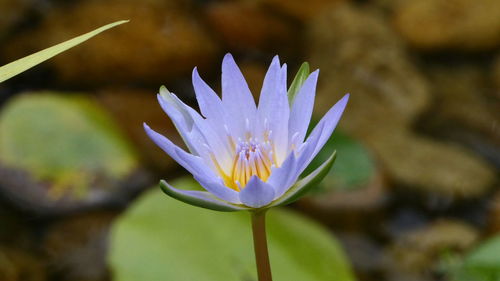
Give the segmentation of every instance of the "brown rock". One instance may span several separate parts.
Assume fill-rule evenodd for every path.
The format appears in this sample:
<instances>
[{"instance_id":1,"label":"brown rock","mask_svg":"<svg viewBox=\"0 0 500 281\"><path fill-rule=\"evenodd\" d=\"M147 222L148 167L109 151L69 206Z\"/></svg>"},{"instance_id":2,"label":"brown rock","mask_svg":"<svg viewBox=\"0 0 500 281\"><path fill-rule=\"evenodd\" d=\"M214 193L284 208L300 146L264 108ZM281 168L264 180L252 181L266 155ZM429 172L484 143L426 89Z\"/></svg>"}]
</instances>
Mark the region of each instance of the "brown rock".
<instances>
[{"instance_id":1,"label":"brown rock","mask_svg":"<svg viewBox=\"0 0 500 281\"><path fill-rule=\"evenodd\" d=\"M249 2L220 2L209 6L206 12L207 20L217 36L221 38L223 42L231 48L242 50L255 49L264 49L276 51L278 48L285 49L289 47L291 42L294 38L294 32L293 28L288 22L281 18L270 13L255 3Z\"/></svg>"},{"instance_id":2,"label":"brown rock","mask_svg":"<svg viewBox=\"0 0 500 281\"><path fill-rule=\"evenodd\" d=\"M456 65L452 67L436 67L430 68L427 72L431 79L436 97L436 110L431 118L447 127L464 127L464 130L472 131L487 139L492 143L500 144L500 131L496 125L500 123L500 97L496 98L487 74L485 71L473 65ZM444 130L447 128L440 128Z\"/></svg>"},{"instance_id":3,"label":"brown rock","mask_svg":"<svg viewBox=\"0 0 500 281\"><path fill-rule=\"evenodd\" d=\"M495 170L480 158L469 151L457 145L438 142L400 129L393 129L386 131L380 130L378 134L370 136L367 141L379 157L387 171L395 181L428 192L456 198L468 198L481 196L492 187L496 177Z\"/></svg>"},{"instance_id":4,"label":"brown rock","mask_svg":"<svg viewBox=\"0 0 500 281\"><path fill-rule=\"evenodd\" d=\"M481 50L493 48L500 45L500 2L496 0L480 0L476 1L462 0L409 0L407 1L401 1L394 13L394 24L404 38L414 47L428 50L441 49L474 50Z\"/></svg>"},{"instance_id":5,"label":"brown rock","mask_svg":"<svg viewBox=\"0 0 500 281\"><path fill-rule=\"evenodd\" d=\"M379 243L374 239L365 233L345 232L341 232L337 229L335 229L335 235L340 241L344 250L356 273L357 280L375 281L376 280L385 280L381 276L386 265L388 258L386 253Z\"/></svg>"},{"instance_id":6,"label":"brown rock","mask_svg":"<svg viewBox=\"0 0 500 281\"><path fill-rule=\"evenodd\" d=\"M362 141L377 154L390 179L410 187L415 187L444 195L461 197L482 195L490 187L495 179L495 171L482 160L463 148L431 140L413 133L411 128L419 116L429 107L430 99L429 83L413 65L402 44L380 14L373 10L345 5L325 12L311 24L310 36L311 48L310 52L312 65L321 67L321 73L317 106L324 111L348 91L352 94L340 126L350 134Z\"/></svg>"},{"instance_id":7,"label":"brown rock","mask_svg":"<svg viewBox=\"0 0 500 281\"><path fill-rule=\"evenodd\" d=\"M329 6L333 6L346 0L310 0L306 2L299 0L261 0L263 4L267 4L277 10L303 21L307 21L313 18L318 14L324 9Z\"/></svg>"},{"instance_id":8,"label":"brown rock","mask_svg":"<svg viewBox=\"0 0 500 281\"><path fill-rule=\"evenodd\" d=\"M489 204L490 210L489 221L489 225L488 229L492 234L496 234L500 232L500 192L496 192Z\"/></svg>"},{"instance_id":9,"label":"brown rock","mask_svg":"<svg viewBox=\"0 0 500 281\"><path fill-rule=\"evenodd\" d=\"M329 190L328 192L318 195L313 195L305 197L297 202L298 208L305 213L324 223L337 229L342 229L343 231L358 232L368 232L374 229L379 229L378 223L384 215L384 209L388 193L387 186L383 180L381 173L375 175L372 181L367 184L367 186L356 190Z\"/></svg>"},{"instance_id":10,"label":"brown rock","mask_svg":"<svg viewBox=\"0 0 500 281\"><path fill-rule=\"evenodd\" d=\"M341 124L353 129L360 127L364 123L368 122L372 123L374 119L381 119L388 120L392 123L409 123L429 104L429 96L428 85L420 73L411 64L408 56L405 52L401 42L385 21L383 17L374 10L357 8L350 5L344 5L326 11L311 23L309 35L310 48L309 53L312 67L319 67L321 71L319 80L320 86L317 105L321 111L325 111L331 107L333 103L346 93L352 93L349 107L344 116L344 120ZM356 108L364 107L362 115Z\"/></svg>"},{"instance_id":11,"label":"brown rock","mask_svg":"<svg viewBox=\"0 0 500 281\"><path fill-rule=\"evenodd\" d=\"M22 251L18 249L4 246L0 246L0 280L5 281L41 281L48 280L44 265L44 261L41 259L27 252Z\"/></svg>"},{"instance_id":12,"label":"brown rock","mask_svg":"<svg viewBox=\"0 0 500 281\"><path fill-rule=\"evenodd\" d=\"M8 30L11 27L23 19L23 17L28 10L30 6L30 0L0 0L0 11L4 11L0 17L0 37L4 35Z\"/></svg>"},{"instance_id":13,"label":"brown rock","mask_svg":"<svg viewBox=\"0 0 500 281\"><path fill-rule=\"evenodd\" d=\"M48 229L45 237L42 242L42 250L46 256L51 270L56 275L62 276L60 280L74 280L97 281L107 280L108 273L106 261L107 241L107 237L110 224L115 215L114 213L90 213L81 216L69 218L58 222L54 224Z\"/></svg>"},{"instance_id":14,"label":"brown rock","mask_svg":"<svg viewBox=\"0 0 500 281\"><path fill-rule=\"evenodd\" d=\"M477 230L468 225L458 221L445 220L435 222L430 225L423 228L411 231L399 238L388 249L389 254L392 258L392 262L391 271L389 280L432 280L432 273L438 270L439 261L444 251L461 252L468 250L478 241L478 234Z\"/></svg>"},{"instance_id":15,"label":"brown rock","mask_svg":"<svg viewBox=\"0 0 500 281\"><path fill-rule=\"evenodd\" d=\"M9 44L6 51L10 58L16 58L34 51L68 39L91 30L101 25L123 19L131 19L130 23L113 29L50 61L54 65L62 79L80 83L119 82L130 82L130 80L149 81L164 81L182 74L188 74L195 65L203 66L209 64L218 50L215 43L197 21L189 18L188 12L168 1L137 1L129 0L123 1L115 0L107 1L91 0L68 6L62 6L49 12L40 26L32 32L21 36Z\"/></svg>"},{"instance_id":16,"label":"brown rock","mask_svg":"<svg viewBox=\"0 0 500 281\"><path fill-rule=\"evenodd\" d=\"M498 54L495 60L493 67L493 81L496 87L496 97L499 98L500 98L500 54Z\"/></svg>"}]
</instances>

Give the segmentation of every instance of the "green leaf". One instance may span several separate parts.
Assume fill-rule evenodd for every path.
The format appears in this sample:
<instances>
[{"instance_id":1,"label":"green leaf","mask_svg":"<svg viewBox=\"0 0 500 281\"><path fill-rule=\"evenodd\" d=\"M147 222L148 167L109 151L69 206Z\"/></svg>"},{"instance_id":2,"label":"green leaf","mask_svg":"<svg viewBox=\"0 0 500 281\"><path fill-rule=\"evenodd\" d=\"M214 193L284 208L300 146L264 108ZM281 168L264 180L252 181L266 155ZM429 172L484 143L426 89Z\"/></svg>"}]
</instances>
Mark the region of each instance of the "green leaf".
<instances>
[{"instance_id":1,"label":"green leaf","mask_svg":"<svg viewBox=\"0 0 500 281\"><path fill-rule=\"evenodd\" d=\"M49 92L24 93L9 101L0 114L0 164L7 167L26 171L36 179L50 182L54 185L67 186L75 183L85 186L98 176L102 179L119 180L129 175L138 165L137 157L116 126L110 116L89 98L81 95L66 95Z\"/></svg>"},{"instance_id":2,"label":"green leaf","mask_svg":"<svg viewBox=\"0 0 500 281\"><path fill-rule=\"evenodd\" d=\"M453 280L458 281L467 281L471 280L484 281L500 281L500 235L498 235L488 240L475 249L465 257L462 263L459 267L453 274Z\"/></svg>"},{"instance_id":3,"label":"green leaf","mask_svg":"<svg viewBox=\"0 0 500 281\"><path fill-rule=\"evenodd\" d=\"M160 181L160 186L163 192L173 198L181 201L188 204L199 207L213 210L218 211L232 212L233 211L250 210L243 206L239 206L228 203L220 200L216 198L207 192L195 190L188 190L187 192L192 194L181 193L176 189L170 186L164 181ZM198 198L202 196L205 198Z\"/></svg>"},{"instance_id":4,"label":"green leaf","mask_svg":"<svg viewBox=\"0 0 500 281\"><path fill-rule=\"evenodd\" d=\"M48 48L0 67L0 83L35 66L40 63L53 57L58 54L67 50L87 40L104 31L127 22L129 20L122 20L101 27L95 30L64 42Z\"/></svg>"},{"instance_id":5,"label":"green leaf","mask_svg":"<svg viewBox=\"0 0 500 281\"><path fill-rule=\"evenodd\" d=\"M332 189L341 190L353 190L366 187L372 181L376 174L376 167L375 162L367 148L362 144L354 139L344 134L337 129L303 174L310 173L328 159L332 150L338 151L338 159L335 165L313 192L318 192L327 191Z\"/></svg>"},{"instance_id":6,"label":"green leaf","mask_svg":"<svg viewBox=\"0 0 500 281\"><path fill-rule=\"evenodd\" d=\"M293 101L296 95L299 91L307 78L309 76L310 72L309 64L306 62L304 62L299 69L293 81L292 82L288 91L288 98L290 106L293 104Z\"/></svg>"},{"instance_id":7,"label":"green leaf","mask_svg":"<svg viewBox=\"0 0 500 281\"><path fill-rule=\"evenodd\" d=\"M172 280L179 281L216 281L227 280L236 281L257 280L252 242L249 212L237 212L231 213L213 212L193 207L175 200L167 200L156 188L142 195L136 202L114 225L111 232L110 249L108 258L115 281L135 281L139 280L156 281ZM270 257L275 281L303 280L312 281L353 281L354 277L338 242L333 238L331 233L310 220L291 211L275 208L268 212L267 222ZM187 188L194 184L193 180L184 178L172 184L181 188Z\"/></svg>"},{"instance_id":8,"label":"green leaf","mask_svg":"<svg viewBox=\"0 0 500 281\"><path fill-rule=\"evenodd\" d=\"M277 206L286 205L292 203L297 200L308 192L314 187L318 185L328 173L332 167L335 161L336 157L336 151L334 151L328 159L319 167L314 171L304 178L300 180L296 183L281 197L276 201L272 203L272 206Z\"/></svg>"}]
</instances>

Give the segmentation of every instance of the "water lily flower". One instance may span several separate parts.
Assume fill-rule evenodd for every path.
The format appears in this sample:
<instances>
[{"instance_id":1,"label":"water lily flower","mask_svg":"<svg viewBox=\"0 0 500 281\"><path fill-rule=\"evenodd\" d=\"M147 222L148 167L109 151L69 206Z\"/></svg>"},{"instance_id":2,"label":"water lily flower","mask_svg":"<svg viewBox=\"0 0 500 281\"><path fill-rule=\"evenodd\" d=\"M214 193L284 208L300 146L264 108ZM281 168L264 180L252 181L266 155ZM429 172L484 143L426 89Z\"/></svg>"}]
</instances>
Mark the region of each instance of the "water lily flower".
<instances>
[{"instance_id":1,"label":"water lily flower","mask_svg":"<svg viewBox=\"0 0 500 281\"><path fill-rule=\"evenodd\" d=\"M222 99L202 79L195 67L192 74L193 85L201 114L181 101L176 95L162 87L157 97L160 105L173 122L187 146L189 153L144 124L145 130L151 139L171 157L192 174L206 191L176 189L163 180L160 184L163 191L172 197L190 204L214 210L229 211L266 209L270 207L290 203L302 195L329 171L335 158L335 153L323 164L310 174L299 180L300 175L328 140L336 126L346 106L349 95L346 95L331 108L306 138L306 134L312 114L319 70L309 73L308 67L301 69L288 91L287 86L287 64L281 65L278 56L274 57L265 77L257 106L246 82L240 70L231 55L227 54L222 61Z\"/></svg>"}]
</instances>

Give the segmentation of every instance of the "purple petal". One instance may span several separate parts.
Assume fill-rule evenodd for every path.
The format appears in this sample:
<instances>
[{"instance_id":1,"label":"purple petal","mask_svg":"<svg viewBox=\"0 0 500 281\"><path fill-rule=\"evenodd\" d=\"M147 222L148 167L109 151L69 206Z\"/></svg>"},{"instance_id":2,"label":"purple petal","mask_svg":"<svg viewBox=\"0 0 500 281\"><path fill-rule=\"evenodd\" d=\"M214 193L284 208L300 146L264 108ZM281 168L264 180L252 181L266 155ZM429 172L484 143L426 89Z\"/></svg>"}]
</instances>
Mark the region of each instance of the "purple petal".
<instances>
[{"instance_id":1,"label":"purple petal","mask_svg":"<svg viewBox=\"0 0 500 281\"><path fill-rule=\"evenodd\" d=\"M225 186L220 178L215 179L211 177L198 176L194 176L195 180L199 182L202 187L217 197L226 201L236 204L240 204L241 202L239 196L240 196L238 192L230 188Z\"/></svg>"},{"instance_id":2,"label":"purple petal","mask_svg":"<svg viewBox=\"0 0 500 281\"><path fill-rule=\"evenodd\" d=\"M149 137L163 150L171 157L188 171L195 176L200 176L208 178L216 178L216 176L212 170L206 164L201 157L196 156L188 153L174 144L169 140L167 138L151 129L148 125L144 123L144 128Z\"/></svg>"},{"instance_id":3,"label":"purple petal","mask_svg":"<svg viewBox=\"0 0 500 281\"><path fill-rule=\"evenodd\" d=\"M286 76L287 68L286 64L281 67L277 66L278 62L277 58L274 59L268 72L277 72L273 74L269 73L269 78L263 90L264 97L261 97L262 105L260 102L258 110L260 122L264 129L268 129L272 132L270 138L275 148L277 163L280 164L284 161L288 153L288 126L290 110L288 103ZM271 81L274 74L274 81ZM262 129L260 133L264 132ZM273 84L271 88L271 83Z\"/></svg>"},{"instance_id":4,"label":"purple petal","mask_svg":"<svg viewBox=\"0 0 500 281\"><path fill-rule=\"evenodd\" d=\"M299 133L295 138L296 144L302 143L304 139L309 125L313 110L316 89L317 79L318 81L319 70L317 70L312 73L309 76L305 81L303 85L296 96L293 103L290 115L289 126L289 138L291 139L294 134Z\"/></svg>"},{"instance_id":5,"label":"purple petal","mask_svg":"<svg viewBox=\"0 0 500 281\"><path fill-rule=\"evenodd\" d=\"M277 98L278 93L278 89L281 71L281 68L278 56L275 56L272 61L270 66L265 76L259 100L258 109L259 114L267 117L272 110Z\"/></svg>"},{"instance_id":6,"label":"purple petal","mask_svg":"<svg viewBox=\"0 0 500 281\"><path fill-rule=\"evenodd\" d=\"M275 195L274 198L278 198L288 190L294 183L297 179L300 174L298 170L297 159L294 152L291 152L290 154L283 163L282 166L272 168L271 174L267 182L268 184L272 185L275 191Z\"/></svg>"},{"instance_id":7,"label":"purple petal","mask_svg":"<svg viewBox=\"0 0 500 281\"><path fill-rule=\"evenodd\" d=\"M198 154L199 145L194 142L192 138L194 121L191 115L196 113L189 113L189 107L180 101L174 94L169 92L166 88L162 87L160 90L160 94L157 95L158 102L164 111L170 118L189 149L193 154Z\"/></svg>"},{"instance_id":8,"label":"purple petal","mask_svg":"<svg viewBox=\"0 0 500 281\"><path fill-rule=\"evenodd\" d=\"M336 103L325 115L320 122L322 122L326 125L322 131L320 138L316 147L313 154L315 156L324 145L330 137L337 125L344 111L350 96L351 95L347 94L343 98Z\"/></svg>"},{"instance_id":9,"label":"purple petal","mask_svg":"<svg viewBox=\"0 0 500 281\"><path fill-rule=\"evenodd\" d=\"M303 143L299 150L298 163L298 173L300 174L309 164L314 158L313 154L319 142L320 138L326 124L319 122L316 126L312 133L310 134L305 143Z\"/></svg>"},{"instance_id":10,"label":"purple petal","mask_svg":"<svg viewBox=\"0 0 500 281\"><path fill-rule=\"evenodd\" d=\"M239 192L239 196L242 203L247 206L254 208L259 208L264 206L270 203L274 198L275 191L272 186L266 183L261 180L256 176L252 176L250 180L242 191Z\"/></svg>"},{"instance_id":11,"label":"purple petal","mask_svg":"<svg viewBox=\"0 0 500 281\"><path fill-rule=\"evenodd\" d=\"M306 145L299 161L301 166L300 169L301 171L306 168L330 137L339 121L346 106L349 98L349 94L346 94L343 98L336 103L325 115L316 126L307 139L305 145Z\"/></svg>"},{"instance_id":12,"label":"purple petal","mask_svg":"<svg viewBox=\"0 0 500 281\"><path fill-rule=\"evenodd\" d=\"M199 132L202 138L200 141L201 145L205 147L205 151L209 154L202 154L203 150L202 149L198 149L200 152L200 156L204 157L207 163L212 163L213 161L212 157L216 160L220 167L227 173L229 173L228 169L230 168L233 160L231 152L231 149L227 140L227 136L218 132L213 128L212 124L209 120L198 117L194 117L194 126Z\"/></svg>"},{"instance_id":13,"label":"purple petal","mask_svg":"<svg viewBox=\"0 0 500 281\"><path fill-rule=\"evenodd\" d=\"M223 60L222 67L222 101L229 117L228 123L233 134L243 138L245 133L247 120L254 121L256 114L256 107L255 102L247 84L240 70L236 64L231 54L226 54Z\"/></svg>"},{"instance_id":14,"label":"purple petal","mask_svg":"<svg viewBox=\"0 0 500 281\"><path fill-rule=\"evenodd\" d=\"M215 157L220 166L226 169L232 160L230 156L230 147L223 127L217 125L221 121L218 119L205 119L194 110L186 105L173 94L164 91L158 98L160 104L166 113L170 116L183 139L192 153L204 158L205 162L212 167L214 165L212 157ZM207 150L206 146L210 147Z\"/></svg>"},{"instance_id":15,"label":"purple petal","mask_svg":"<svg viewBox=\"0 0 500 281\"><path fill-rule=\"evenodd\" d=\"M197 68L193 68L192 79L193 85L198 103L200 108L201 113L208 119L214 119L220 121L225 119L224 113L225 111L221 100L213 90L203 81L198 72Z\"/></svg>"}]
</instances>

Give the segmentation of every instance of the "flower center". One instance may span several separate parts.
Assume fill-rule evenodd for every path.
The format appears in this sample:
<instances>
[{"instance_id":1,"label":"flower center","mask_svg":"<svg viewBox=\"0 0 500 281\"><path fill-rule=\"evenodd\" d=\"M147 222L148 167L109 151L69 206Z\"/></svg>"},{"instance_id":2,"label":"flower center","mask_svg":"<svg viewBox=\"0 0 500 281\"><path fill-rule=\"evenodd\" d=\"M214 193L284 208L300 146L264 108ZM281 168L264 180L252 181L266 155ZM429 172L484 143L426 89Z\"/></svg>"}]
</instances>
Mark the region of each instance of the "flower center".
<instances>
[{"instance_id":1,"label":"flower center","mask_svg":"<svg viewBox=\"0 0 500 281\"><path fill-rule=\"evenodd\" d=\"M233 162L232 171L230 176L226 177L226 185L238 191L246 185L252 176L256 175L263 181L267 180L271 172L271 168L273 164L272 147L269 141L264 142L260 142L250 137L248 140L239 140L235 150L235 154Z\"/></svg>"}]
</instances>

